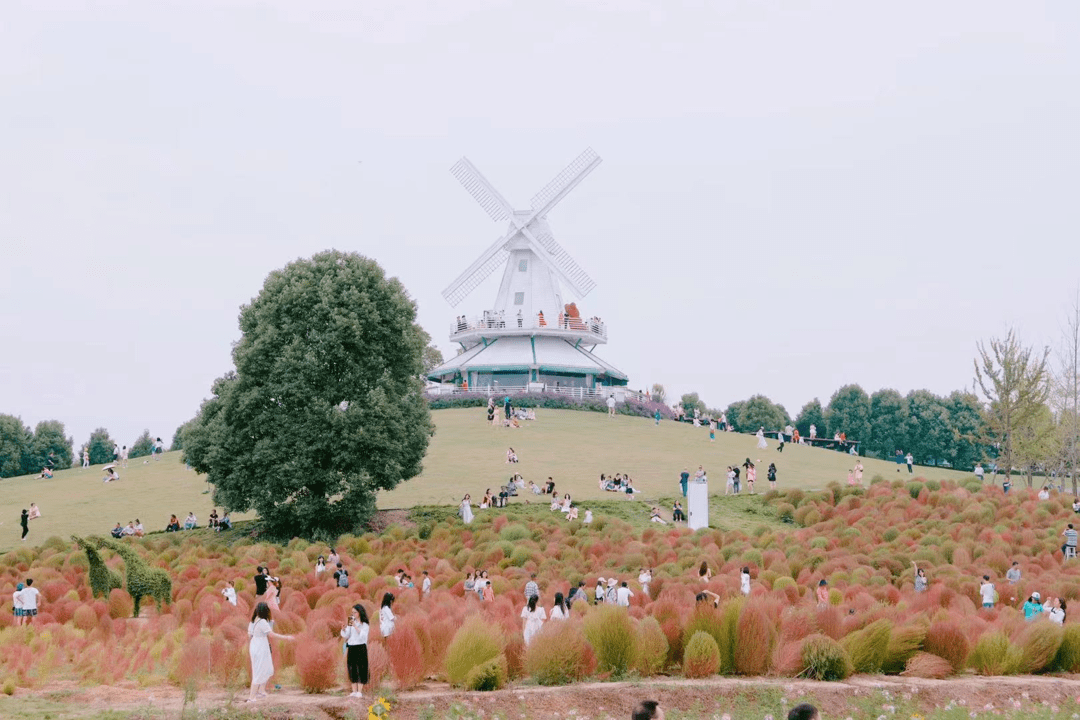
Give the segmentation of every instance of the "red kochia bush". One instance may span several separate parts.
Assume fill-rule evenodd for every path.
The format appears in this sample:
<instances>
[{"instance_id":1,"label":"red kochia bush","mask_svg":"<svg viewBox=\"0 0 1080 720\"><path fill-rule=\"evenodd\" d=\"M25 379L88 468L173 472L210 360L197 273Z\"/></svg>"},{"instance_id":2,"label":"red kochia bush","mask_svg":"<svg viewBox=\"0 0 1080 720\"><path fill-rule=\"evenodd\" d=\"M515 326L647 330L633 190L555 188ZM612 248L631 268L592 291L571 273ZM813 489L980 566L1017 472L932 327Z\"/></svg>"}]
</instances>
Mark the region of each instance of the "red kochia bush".
<instances>
[{"instance_id":1,"label":"red kochia bush","mask_svg":"<svg viewBox=\"0 0 1080 720\"><path fill-rule=\"evenodd\" d=\"M759 604L745 605L740 615L736 627L736 641L733 648L734 654L735 668L738 673L748 675L763 675L768 672L775 636L773 624Z\"/></svg>"},{"instance_id":2,"label":"red kochia bush","mask_svg":"<svg viewBox=\"0 0 1080 720\"><path fill-rule=\"evenodd\" d=\"M414 631L408 627L398 627L392 635L384 639L383 643L389 655L392 670L397 683L397 689L402 690L410 689L420 682L427 674L423 649Z\"/></svg>"},{"instance_id":3,"label":"red kochia bush","mask_svg":"<svg viewBox=\"0 0 1080 720\"><path fill-rule=\"evenodd\" d=\"M958 624L950 619L933 622L929 628L922 648L927 652L942 658L949 662L954 672L958 673L963 669L970 650L969 642Z\"/></svg>"},{"instance_id":4,"label":"red kochia bush","mask_svg":"<svg viewBox=\"0 0 1080 720\"><path fill-rule=\"evenodd\" d=\"M296 670L303 688L307 693L320 693L337 686L343 664L341 644L335 641L318 641L312 638L297 639L296 655Z\"/></svg>"}]
</instances>

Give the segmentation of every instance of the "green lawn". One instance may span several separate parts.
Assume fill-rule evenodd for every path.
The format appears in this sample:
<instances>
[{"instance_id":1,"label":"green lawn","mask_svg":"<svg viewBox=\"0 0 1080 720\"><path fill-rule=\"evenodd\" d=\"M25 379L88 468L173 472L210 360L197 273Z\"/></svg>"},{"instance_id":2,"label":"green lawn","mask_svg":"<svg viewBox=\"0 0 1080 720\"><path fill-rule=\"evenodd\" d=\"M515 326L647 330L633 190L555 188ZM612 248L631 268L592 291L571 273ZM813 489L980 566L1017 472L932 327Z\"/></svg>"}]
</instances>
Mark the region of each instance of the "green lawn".
<instances>
[{"instance_id":1,"label":"green lawn","mask_svg":"<svg viewBox=\"0 0 1080 720\"><path fill-rule=\"evenodd\" d=\"M705 465L713 493L723 494L725 469L728 464L760 459L758 492L766 492L765 466L776 461L780 487L820 488L833 481L843 482L854 458L827 450L789 445L779 454L774 440L766 451L757 450L754 436L718 432L716 443L709 443L707 429L665 421L657 428L652 420L579 411L537 410L538 419L515 429L487 426L483 408L434 411L435 431L421 476L379 496L380 508L408 508L420 505L456 505L467 492L477 504L487 487L496 492L515 470L538 484L552 475L558 492L569 492L578 503L605 501L605 512L633 519L648 513L645 503L662 503L667 510L676 492L680 469ZM119 482L103 484L101 468L60 470L51 480L27 476L0 480L5 503L0 525L0 551L19 545L19 513L33 501L42 509L42 518L31 521L27 542L37 544L54 535L105 533L117 522L141 519L148 532L162 529L173 512L182 520L192 510L204 524L213 504L202 477L184 468L179 453L166 453L160 461L132 460ZM712 524L727 527L752 526L757 503L720 497L712 502ZM597 480L601 473L627 472L641 492L633 502L598 489ZM891 463L864 459L866 482L879 473L888 479L908 476ZM967 474L932 468L916 468L916 475L939 479L963 477ZM522 462L513 466L505 463L505 451L513 445ZM240 514L234 520L250 519L253 514ZM534 497L522 495L517 503Z\"/></svg>"}]
</instances>

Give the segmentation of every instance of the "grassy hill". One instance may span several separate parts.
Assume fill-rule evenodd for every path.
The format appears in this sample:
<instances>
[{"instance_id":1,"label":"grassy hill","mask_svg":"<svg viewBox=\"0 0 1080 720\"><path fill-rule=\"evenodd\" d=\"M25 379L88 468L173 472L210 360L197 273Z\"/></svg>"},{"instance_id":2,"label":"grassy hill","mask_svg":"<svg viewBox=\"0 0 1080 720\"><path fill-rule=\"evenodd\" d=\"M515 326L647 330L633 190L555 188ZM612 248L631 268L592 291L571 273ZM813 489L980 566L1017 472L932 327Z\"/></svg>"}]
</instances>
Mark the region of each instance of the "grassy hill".
<instances>
[{"instance_id":1,"label":"grassy hill","mask_svg":"<svg viewBox=\"0 0 1080 720\"><path fill-rule=\"evenodd\" d=\"M759 493L768 490L764 469L770 461L777 463L780 487L819 488L833 481L844 482L853 458L833 451L790 445L778 454L774 440L766 451L757 450L754 436L719 432L715 443L709 443L707 429L669 422L656 426L651 420L578 411L538 410L538 419L517 429L487 426L483 408L434 411L436 429L421 476L379 496L380 508L408 508L421 505L456 505L467 492L477 503L487 487L496 491L515 471L538 483L553 476L558 492L569 492L578 503L605 501L605 511L632 519L646 513L618 495L598 490L599 474L628 473L642 492L637 497L639 503L664 502L674 498L680 469L705 466L713 493L723 495L726 465L761 459ZM116 523L140 518L148 531L162 529L173 512L182 519L191 510L204 523L213 505L204 478L184 468L179 453L166 453L160 461L133 460L118 483L102 484L100 467L59 471L49 481L30 476L0 480L4 503L0 524L0 551L20 545L19 513L33 501L41 508L44 517L31 521L28 542L36 545L52 535L65 537L73 533L105 533ZM742 515L753 505L747 498L715 498L711 517L714 525L738 526L747 521ZM864 459L866 481L878 474L890 479L898 476L894 463ZM932 468L916 468L916 475L937 479L964 477L964 473ZM513 466L504 463L507 447L513 446L522 462ZM239 521L254 515L233 515Z\"/></svg>"}]
</instances>

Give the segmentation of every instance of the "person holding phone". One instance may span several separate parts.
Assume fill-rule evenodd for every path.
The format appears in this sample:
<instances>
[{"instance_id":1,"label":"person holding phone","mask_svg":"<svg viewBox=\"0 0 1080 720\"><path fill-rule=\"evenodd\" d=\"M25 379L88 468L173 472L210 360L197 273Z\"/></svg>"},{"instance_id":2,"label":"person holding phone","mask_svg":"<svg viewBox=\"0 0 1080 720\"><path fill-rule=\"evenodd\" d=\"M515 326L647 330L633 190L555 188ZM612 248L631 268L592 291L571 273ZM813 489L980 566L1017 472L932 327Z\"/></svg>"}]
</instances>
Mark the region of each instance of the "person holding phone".
<instances>
[{"instance_id":1,"label":"person holding phone","mask_svg":"<svg viewBox=\"0 0 1080 720\"><path fill-rule=\"evenodd\" d=\"M368 682L369 676L367 645L370 627L368 617L365 609L361 604L357 604L352 607L347 623L340 632L341 637L345 638L347 670L353 691L349 697L362 698L362 686Z\"/></svg>"}]
</instances>

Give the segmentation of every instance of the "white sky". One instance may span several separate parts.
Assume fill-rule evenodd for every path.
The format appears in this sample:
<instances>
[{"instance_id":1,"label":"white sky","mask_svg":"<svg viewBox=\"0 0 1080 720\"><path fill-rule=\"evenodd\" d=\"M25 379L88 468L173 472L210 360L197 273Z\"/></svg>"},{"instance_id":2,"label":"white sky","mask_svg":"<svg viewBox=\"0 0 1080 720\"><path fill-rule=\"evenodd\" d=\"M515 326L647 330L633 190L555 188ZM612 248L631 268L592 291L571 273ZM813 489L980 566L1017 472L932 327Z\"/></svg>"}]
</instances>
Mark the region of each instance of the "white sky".
<instances>
[{"instance_id":1,"label":"white sky","mask_svg":"<svg viewBox=\"0 0 1080 720\"><path fill-rule=\"evenodd\" d=\"M1077 203L1080 186L1080 7L1076 2L599 2L240 2L49 3L7 0L0 26L0 412L62 420L79 444L99 425L128 445L144 427L168 440L230 366L239 306L257 294L268 271L331 246L370 255L403 281L418 301L420 321L448 354L450 321L460 312L476 314L494 301L499 272L455 310L439 292L505 229L492 222L447 171L464 154L518 207L590 144L605 162L548 216L556 238L598 283L579 308L608 322L611 342L598 353L628 374L635 389L662 381L673 395L695 389L713 407L762 391L794 412L815 395L825 400L842 383L948 392L971 384L975 342L1016 325L1026 341L1055 344L1062 315L1080 280Z\"/></svg>"}]
</instances>

